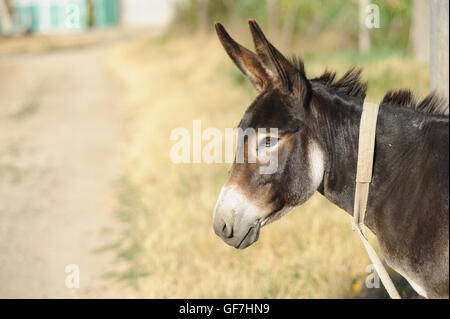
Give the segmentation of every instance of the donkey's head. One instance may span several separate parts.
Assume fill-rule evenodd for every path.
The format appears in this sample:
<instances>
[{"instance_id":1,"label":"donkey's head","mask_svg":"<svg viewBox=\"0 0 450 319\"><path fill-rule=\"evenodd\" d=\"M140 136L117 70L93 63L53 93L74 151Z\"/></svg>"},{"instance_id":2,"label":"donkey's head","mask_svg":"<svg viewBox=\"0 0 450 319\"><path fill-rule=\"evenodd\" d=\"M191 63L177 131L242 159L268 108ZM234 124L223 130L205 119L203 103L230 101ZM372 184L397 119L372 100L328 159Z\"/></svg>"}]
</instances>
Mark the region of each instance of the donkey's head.
<instances>
[{"instance_id":1,"label":"donkey's head","mask_svg":"<svg viewBox=\"0 0 450 319\"><path fill-rule=\"evenodd\" d=\"M219 38L226 51L236 65L260 93L246 111L239 125L240 132L245 132L244 138L238 140L237 154L228 178L220 193L214 212L213 223L215 232L227 243L237 248L246 248L258 239L260 227L280 218L294 207L303 203L310 198L322 182L324 171L324 153L319 141L315 139L306 119L311 98L311 87L305 76L302 62L297 61L291 62L269 43L255 21L250 20L249 25L253 37L256 54L237 43L230 37L221 24L216 23L216 30ZM275 169L268 172L262 171L269 159L273 159L276 164ZM237 161L238 153L242 155L244 161ZM250 131L255 134L246 134ZM249 160L252 156L255 160Z\"/></svg>"}]
</instances>

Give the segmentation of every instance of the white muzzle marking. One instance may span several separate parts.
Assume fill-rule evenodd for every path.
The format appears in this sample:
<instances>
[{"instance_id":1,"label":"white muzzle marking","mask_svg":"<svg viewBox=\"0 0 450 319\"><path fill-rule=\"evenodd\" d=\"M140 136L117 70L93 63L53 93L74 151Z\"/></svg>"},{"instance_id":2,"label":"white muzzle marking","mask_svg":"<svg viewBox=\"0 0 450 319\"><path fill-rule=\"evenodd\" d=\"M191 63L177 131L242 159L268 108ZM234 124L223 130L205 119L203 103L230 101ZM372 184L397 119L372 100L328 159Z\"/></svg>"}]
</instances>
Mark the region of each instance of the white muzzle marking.
<instances>
[{"instance_id":1,"label":"white muzzle marking","mask_svg":"<svg viewBox=\"0 0 450 319\"><path fill-rule=\"evenodd\" d=\"M258 237L261 217L258 213L259 209L250 203L241 193L237 191L235 187L228 187L224 186L221 191L214 210L213 219L213 224L216 234L223 239L226 243L235 247L244 248L255 241Z\"/></svg>"}]
</instances>

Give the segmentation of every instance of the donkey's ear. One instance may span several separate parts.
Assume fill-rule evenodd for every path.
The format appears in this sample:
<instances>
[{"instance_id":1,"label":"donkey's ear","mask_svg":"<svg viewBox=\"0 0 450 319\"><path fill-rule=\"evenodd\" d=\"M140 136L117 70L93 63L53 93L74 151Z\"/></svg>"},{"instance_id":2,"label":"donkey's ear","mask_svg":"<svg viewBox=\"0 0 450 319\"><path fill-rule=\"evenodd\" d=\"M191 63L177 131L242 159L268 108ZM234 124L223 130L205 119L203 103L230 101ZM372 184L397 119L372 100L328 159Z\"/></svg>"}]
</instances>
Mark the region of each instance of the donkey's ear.
<instances>
[{"instance_id":1,"label":"donkey's ear","mask_svg":"<svg viewBox=\"0 0 450 319\"><path fill-rule=\"evenodd\" d=\"M298 85L305 80L303 72L303 65L301 65L302 70L299 70L280 53L267 39L255 20L249 20L249 24L253 39L256 52L257 52L258 56L266 68L268 68L279 80L284 88L291 91L294 85Z\"/></svg>"},{"instance_id":2,"label":"donkey's ear","mask_svg":"<svg viewBox=\"0 0 450 319\"><path fill-rule=\"evenodd\" d=\"M239 44L232 39L220 23L216 23L215 28L220 41L227 53L236 65L255 87L258 91L262 91L267 85L269 81L269 77L264 67L259 60L257 55Z\"/></svg>"}]
</instances>

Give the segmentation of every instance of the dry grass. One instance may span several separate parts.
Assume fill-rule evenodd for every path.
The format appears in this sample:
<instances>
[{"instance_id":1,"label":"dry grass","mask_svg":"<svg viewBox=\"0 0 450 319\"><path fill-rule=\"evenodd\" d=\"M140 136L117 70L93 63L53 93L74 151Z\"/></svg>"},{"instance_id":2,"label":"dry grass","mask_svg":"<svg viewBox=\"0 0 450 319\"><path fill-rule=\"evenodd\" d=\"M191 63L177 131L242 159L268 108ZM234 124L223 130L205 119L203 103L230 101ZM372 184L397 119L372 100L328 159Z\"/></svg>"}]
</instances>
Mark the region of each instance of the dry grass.
<instances>
[{"instance_id":1,"label":"dry grass","mask_svg":"<svg viewBox=\"0 0 450 319\"><path fill-rule=\"evenodd\" d=\"M117 276L140 288L138 292L142 297L157 298L330 298L351 297L360 290L360 280L365 277L365 270L369 260L356 234L352 233L349 216L318 194L305 204L274 224L262 229L259 241L246 250L237 250L226 245L214 233L212 227L212 214L216 199L230 164L174 164L170 161L169 152L173 142L169 140L170 131L177 127L185 127L192 131L192 120L201 118L203 127L216 127L222 130L237 125L246 107L256 94L240 83L233 66L215 38L183 38L164 41L139 38L122 45L110 54L106 62L123 84L127 117L128 151L123 163L123 179L118 192L118 215L127 227L118 255L127 261L128 269ZM424 94L427 84L427 68L409 59L391 57L386 59L370 59L365 63L365 75L370 82L369 100L378 101L387 88L411 87ZM315 75L323 71L325 65L341 74L352 62L331 56L325 61L305 61L309 75Z\"/></svg>"}]
</instances>

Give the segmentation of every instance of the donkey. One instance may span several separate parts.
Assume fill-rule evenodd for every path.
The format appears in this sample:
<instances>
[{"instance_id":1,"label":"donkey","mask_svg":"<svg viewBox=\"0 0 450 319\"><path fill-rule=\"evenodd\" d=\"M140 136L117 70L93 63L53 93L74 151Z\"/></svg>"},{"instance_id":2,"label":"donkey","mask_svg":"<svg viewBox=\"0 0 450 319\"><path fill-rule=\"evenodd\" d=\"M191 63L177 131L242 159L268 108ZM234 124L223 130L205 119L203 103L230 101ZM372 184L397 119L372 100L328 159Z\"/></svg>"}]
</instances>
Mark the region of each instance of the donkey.
<instances>
[{"instance_id":1,"label":"donkey","mask_svg":"<svg viewBox=\"0 0 450 319\"><path fill-rule=\"evenodd\" d=\"M358 148L359 124L368 84L360 81L361 69L350 69L337 81L335 73L327 71L318 78L307 79L302 59L295 58L288 60L270 43L254 20L248 20L256 54L234 41L220 23L215 24L218 36L226 52L259 93L247 110L238 126L239 129L278 128L278 135L258 134L240 139L236 148L248 148L252 139L258 150L255 162L245 161L252 150L246 149L243 162L234 161L228 177L221 191L214 210L213 225L215 233L231 246L241 249L248 247L258 239L260 228L282 217L295 207L304 203L317 191L352 216ZM430 298L449 298L449 132L448 103L433 93L418 104L410 90L388 91L382 100L377 123L373 175L365 221L366 226L377 236L381 253L388 265L402 275L420 295ZM279 166L273 174L261 174L258 169L263 164L258 155L260 149L269 155L277 153Z\"/></svg>"}]
</instances>

